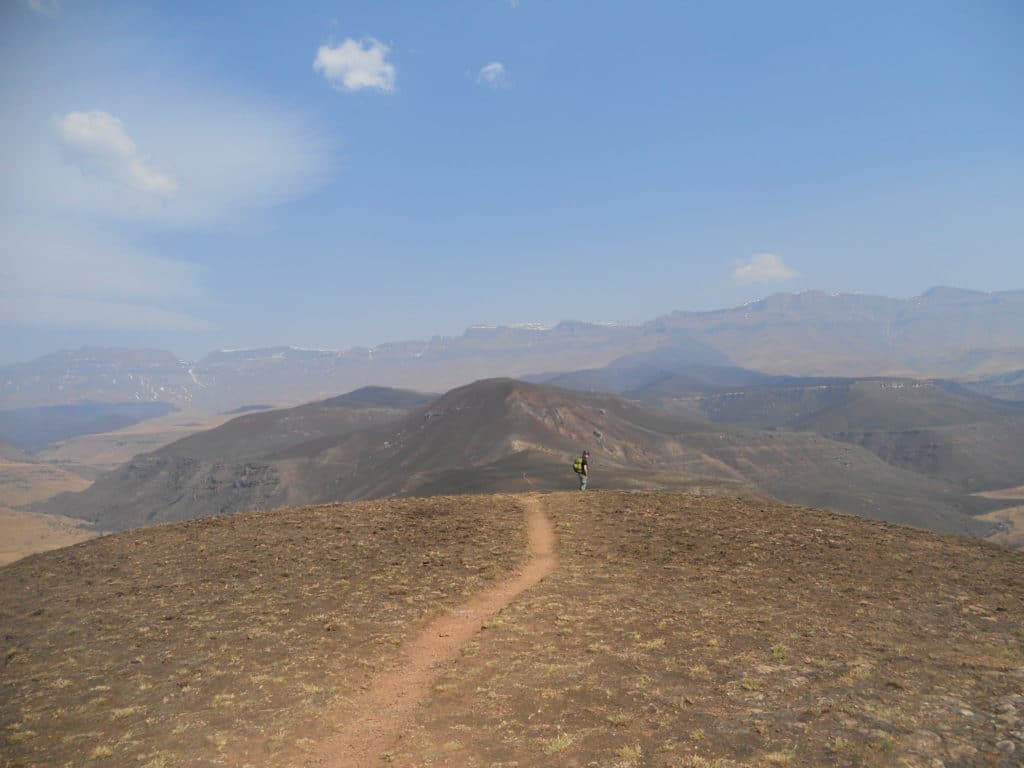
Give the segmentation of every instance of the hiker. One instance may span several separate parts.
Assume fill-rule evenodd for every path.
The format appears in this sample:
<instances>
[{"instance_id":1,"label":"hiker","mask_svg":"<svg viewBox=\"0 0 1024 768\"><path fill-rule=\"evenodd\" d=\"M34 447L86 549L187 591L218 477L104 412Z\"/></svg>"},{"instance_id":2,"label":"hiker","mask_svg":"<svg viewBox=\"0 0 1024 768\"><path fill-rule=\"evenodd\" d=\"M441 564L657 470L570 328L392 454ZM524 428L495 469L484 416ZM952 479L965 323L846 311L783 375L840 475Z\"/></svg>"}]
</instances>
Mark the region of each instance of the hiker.
<instances>
[{"instance_id":1,"label":"hiker","mask_svg":"<svg viewBox=\"0 0 1024 768\"><path fill-rule=\"evenodd\" d=\"M573 467L579 478L581 492L586 490L588 477L589 463L589 451L584 450L581 457L574 460Z\"/></svg>"}]
</instances>

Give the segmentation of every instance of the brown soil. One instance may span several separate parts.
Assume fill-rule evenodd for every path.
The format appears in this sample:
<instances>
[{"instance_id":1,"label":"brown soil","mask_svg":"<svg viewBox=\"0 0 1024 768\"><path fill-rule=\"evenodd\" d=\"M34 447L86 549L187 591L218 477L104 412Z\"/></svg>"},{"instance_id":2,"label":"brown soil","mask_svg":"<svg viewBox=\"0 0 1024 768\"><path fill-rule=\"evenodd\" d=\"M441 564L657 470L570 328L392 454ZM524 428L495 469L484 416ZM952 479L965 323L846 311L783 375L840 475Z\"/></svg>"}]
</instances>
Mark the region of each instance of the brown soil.
<instances>
[{"instance_id":1,"label":"brown soil","mask_svg":"<svg viewBox=\"0 0 1024 768\"><path fill-rule=\"evenodd\" d=\"M378 761L394 747L409 726L414 713L429 698L437 681L456 658L467 641L484 629L487 623L524 591L540 582L556 568L555 534L538 498L530 496L521 500L526 509L530 558L519 570L518 574L487 589L464 604L435 619L404 647L390 668L369 682L366 691L354 698L343 717L344 726L318 752L319 763L330 768L363 768Z\"/></svg>"},{"instance_id":2,"label":"brown soil","mask_svg":"<svg viewBox=\"0 0 1024 768\"><path fill-rule=\"evenodd\" d=\"M862 768L1007 768L1024 764L1024 555L993 544L767 502L667 494L588 492L540 496L557 534L558 567L491 616L464 614L524 564L527 539L521 497L498 496L399 499L220 517L110 536L0 568L0 767L84 766L281 768L338 765L474 768L545 766L628 768L763 768L767 766Z\"/></svg>"},{"instance_id":3,"label":"brown soil","mask_svg":"<svg viewBox=\"0 0 1024 768\"><path fill-rule=\"evenodd\" d=\"M389 660L430 618L461 604L513 571L523 558L526 540L521 506L511 497L491 496L381 501L225 516L113 535L28 558L0 570L0 767L93 765L157 768L239 766L286 768L319 743L306 739L333 734L333 723L320 723L322 712L333 712L385 669Z\"/></svg>"},{"instance_id":4,"label":"brown soil","mask_svg":"<svg viewBox=\"0 0 1024 768\"><path fill-rule=\"evenodd\" d=\"M590 492L545 497L559 536L560 568L540 585L515 602L485 632L468 642L458 668L449 671L391 759L392 766L605 766L612 768L758 768L773 766L901 768L1024 765L1024 556L991 544L775 504L756 505L722 498Z\"/></svg>"}]
</instances>

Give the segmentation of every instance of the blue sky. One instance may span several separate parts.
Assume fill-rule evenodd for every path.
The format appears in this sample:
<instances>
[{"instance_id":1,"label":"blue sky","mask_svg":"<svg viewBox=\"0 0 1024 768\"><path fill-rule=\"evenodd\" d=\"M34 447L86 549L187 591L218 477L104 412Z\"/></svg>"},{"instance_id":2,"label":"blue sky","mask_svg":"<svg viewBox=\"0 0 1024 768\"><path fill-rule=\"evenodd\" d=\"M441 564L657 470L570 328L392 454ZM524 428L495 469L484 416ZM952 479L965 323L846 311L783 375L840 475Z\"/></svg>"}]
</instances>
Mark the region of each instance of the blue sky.
<instances>
[{"instance_id":1,"label":"blue sky","mask_svg":"<svg viewBox=\"0 0 1024 768\"><path fill-rule=\"evenodd\" d=\"M913 296L938 283L988 291L1024 287L1024 9L1018 2L787 3L721 2L612 3L519 1L314 3L107 3L64 0L8 0L0 11L0 363L82 344L154 346L194 359L212 348L291 345L336 348L459 332L471 324L592 320L643 321L675 309L712 309L780 291L815 289Z\"/></svg>"}]
</instances>

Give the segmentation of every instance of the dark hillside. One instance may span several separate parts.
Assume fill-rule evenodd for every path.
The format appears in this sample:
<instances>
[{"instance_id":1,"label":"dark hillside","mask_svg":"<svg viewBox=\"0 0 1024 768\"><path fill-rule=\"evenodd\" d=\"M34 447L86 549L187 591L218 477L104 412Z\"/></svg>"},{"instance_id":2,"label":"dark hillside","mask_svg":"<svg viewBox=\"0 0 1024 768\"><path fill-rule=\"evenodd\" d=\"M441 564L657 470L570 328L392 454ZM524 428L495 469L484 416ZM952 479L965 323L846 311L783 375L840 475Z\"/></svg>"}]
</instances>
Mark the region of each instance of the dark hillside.
<instances>
[{"instance_id":1,"label":"dark hillside","mask_svg":"<svg viewBox=\"0 0 1024 768\"><path fill-rule=\"evenodd\" d=\"M755 497L768 493L786 500L931 528L983 535L993 527L972 517L999 507L1002 502L963 494L948 484L893 467L859 446L836 442L812 433L771 433L682 418L611 395L584 393L496 378L461 387L405 415L357 429L352 420L365 421L379 410L345 412L334 434L313 433L297 409L245 416L205 435L196 435L152 454L139 457L102 478L82 494L60 496L45 505L45 510L86 519L107 530L235 511L366 498L496 490L516 491L562 489L575 485L569 462L584 447L593 453L593 488L690 489ZM256 421L274 427L265 433L247 430ZM328 423L321 404L312 404L311 410Z\"/></svg>"},{"instance_id":2,"label":"dark hillside","mask_svg":"<svg viewBox=\"0 0 1024 768\"><path fill-rule=\"evenodd\" d=\"M1024 369L983 379L978 381L967 382L963 385L972 390L988 396L1005 400L1024 402Z\"/></svg>"},{"instance_id":3,"label":"dark hillside","mask_svg":"<svg viewBox=\"0 0 1024 768\"><path fill-rule=\"evenodd\" d=\"M283 505L289 496L287 481L276 466L262 460L262 456L306 442L331 438L382 423L397 420L430 397L411 392L375 388L297 407L243 415L211 430L194 434L153 452L140 455L98 478L88 494L62 495L40 506L45 509L65 509L99 524L101 528L120 529L242 510L262 509Z\"/></svg>"},{"instance_id":4,"label":"dark hillside","mask_svg":"<svg viewBox=\"0 0 1024 768\"><path fill-rule=\"evenodd\" d=\"M292 408L247 414L231 420L215 429L194 434L160 449L155 455L181 457L207 462L228 463L252 460L315 439L339 435L387 421L392 421L431 400L431 396L408 391L374 387L358 390L348 394Z\"/></svg>"},{"instance_id":5,"label":"dark hillside","mask_svg":"<svg viewBox=\"0 0 1024 768\"><path fill-rule=\"evenodd\" d=\"M991 399L949 382L881 379L798 382L778 386L756 387L702 396L699 407L712 420L725 423L814 432L832 439L861 445L890 464L952 484L968 492L1019 485L1024 479L1024 470L1019 457L1024 454L1024 405Z\"/></svg>"}]
</instances>

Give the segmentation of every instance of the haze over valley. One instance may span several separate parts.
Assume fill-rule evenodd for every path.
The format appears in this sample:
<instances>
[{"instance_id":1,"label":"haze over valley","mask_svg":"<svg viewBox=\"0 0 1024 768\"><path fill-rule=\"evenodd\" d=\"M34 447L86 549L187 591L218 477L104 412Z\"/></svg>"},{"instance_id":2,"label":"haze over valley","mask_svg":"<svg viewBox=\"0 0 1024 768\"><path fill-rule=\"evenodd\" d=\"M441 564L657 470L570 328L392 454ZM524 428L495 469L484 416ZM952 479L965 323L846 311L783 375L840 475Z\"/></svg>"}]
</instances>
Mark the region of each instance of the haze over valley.
<instances>
[{"instance_id":1,"label":"haze over valley","mask_svg":"<svg viewBox=\"0 0 1024 768\"><path fill-rule=\"evenodd\" d=\"M945 531L993 537L1017 536L1016 501L977 495L1024 484L1019 457L1024 446L1024 403L988 396L993 381L1006 381L1024 348L1024 291L986 295L937 288L908 303L863 296L778 295L753 305L710 313L680 313L636 327L565 322L552 328L472 329L460 337L338 353L277 349L213 353L197 363L178 362L168 353L87 348L4 369L4 394L8 406L33 398L29 407L0 410L0 437L16 447L26 479L37 467L94 482L88 488L59 486L12 507L83 520L97 532L216 514L397 495L558 490L573 481L567 469L573 453L587 446L594 454L596 487L674 490L768 498ZM959 370L961 380L885 375L910 342L921 352L912 361L922 371ZM792 374L750 368L749 350L784 348L797 366ZM296 407L310 393L367 381L420 382L420 392L373 385ZM854 333L861 341L839 367L863 371L860 377L839 377L828 367L829 350L848 349ZM475 377L522 374L577 362L582 370L524 374L524 381ZM423 392L460 384L443 397Z\"/></svg>"}]
</instances>

